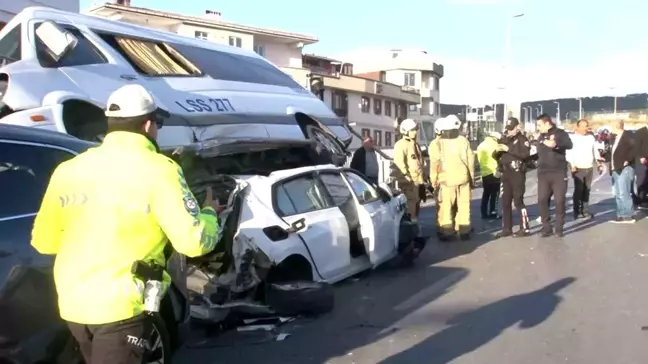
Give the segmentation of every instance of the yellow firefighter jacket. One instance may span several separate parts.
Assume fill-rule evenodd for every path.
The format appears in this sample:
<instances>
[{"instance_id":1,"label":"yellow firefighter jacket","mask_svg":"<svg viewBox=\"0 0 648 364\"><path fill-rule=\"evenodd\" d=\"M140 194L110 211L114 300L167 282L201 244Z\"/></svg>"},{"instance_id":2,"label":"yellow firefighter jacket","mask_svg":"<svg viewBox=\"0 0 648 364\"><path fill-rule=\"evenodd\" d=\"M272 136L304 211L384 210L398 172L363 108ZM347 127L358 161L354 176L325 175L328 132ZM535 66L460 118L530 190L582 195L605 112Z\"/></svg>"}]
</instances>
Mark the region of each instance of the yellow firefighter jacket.
<instances>
[{"instance_id":1,"label":"yellow firefighter jacket","mask_svg":"<svg viewBox=\"0 0 648 364\"><path fill-rule=\"evenodd\" d=\"M437 183L447 186L459 186L471 182L474 177L474 156L468 139L460 135L455 138L447 138L440 136L434 139L429 146L428 150L430 161L430 180L433 184Z\"/></svg>"},{"instance_id":2,"label":"yellow firefighter jacket","mask_svg":"<svg viewBox=\"0 0 648 364\"><path fill-rule=\"evenodd\" d=\"M398 181L406 181L414 184L419 185L424 183L422 154L419 146L416 141L407 137L403 137L394 144L394 164L397 166L396 177Z\"/></svg>"}]
</instances>

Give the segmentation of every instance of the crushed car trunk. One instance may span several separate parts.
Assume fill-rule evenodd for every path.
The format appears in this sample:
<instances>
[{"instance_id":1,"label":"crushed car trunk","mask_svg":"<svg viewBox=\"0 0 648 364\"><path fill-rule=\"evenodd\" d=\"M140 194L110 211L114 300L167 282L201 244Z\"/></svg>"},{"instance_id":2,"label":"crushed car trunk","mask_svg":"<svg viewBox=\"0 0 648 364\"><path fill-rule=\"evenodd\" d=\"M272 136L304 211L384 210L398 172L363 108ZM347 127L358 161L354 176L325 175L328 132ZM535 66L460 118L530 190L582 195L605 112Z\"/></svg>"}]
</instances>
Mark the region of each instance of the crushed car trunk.
<instances>
[{"instance_id":1,"label":"crushed car trunk","mask_svg":"<svg viewBox=\"0 0 648 364\"><path fill-rule=\"evenodd\" d=\"M317 291L316 282L304 283L295 282L292 286L272 284L266 284L265 280L273 264L269 257L255 245L251 239L238 231L241 212L248 186L244 180L235 176L256 175L266 175L279 170L331 163L330 156L308 141L276 141L239 140L206 142L176 149L167 154L182 166L188 184L199 202L204 200L207 188L212 188L214 200L226 207L219 214L219 234L217 246L211 253L201 257L187 259L189 276L187 286L189 292L192 318L214 323L223 320L230 314L263 315L272 313L267 304L270 298L282 305L282 293L301 289L311 292L318 292L319 298L328 293L325 286ZM332 308L332 304L318 307L322 310Z\"/></svg>"}]
</instances>

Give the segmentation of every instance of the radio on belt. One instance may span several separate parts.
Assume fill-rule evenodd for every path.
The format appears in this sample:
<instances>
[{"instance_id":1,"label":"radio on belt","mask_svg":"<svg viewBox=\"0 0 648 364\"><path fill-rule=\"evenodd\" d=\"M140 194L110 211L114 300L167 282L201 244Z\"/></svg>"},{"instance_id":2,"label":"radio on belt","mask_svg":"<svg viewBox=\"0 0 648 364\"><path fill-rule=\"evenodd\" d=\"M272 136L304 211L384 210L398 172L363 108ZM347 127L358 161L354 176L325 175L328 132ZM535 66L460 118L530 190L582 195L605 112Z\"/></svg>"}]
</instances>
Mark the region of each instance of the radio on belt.
<instances>
[{"instance_id":1,"label":"radio on belt","mask_svg":"<svg viewBox=\"0 0 648 364\"><path fill-rule=\"evenodd\" d=\"M164 267L154 262L135 261L132 266L131 273L137 278L141 280L145 283L144 296L144 310L151 313L159 312L161 301L164 293L162 285L163 279Z\"/></svg>"}]
</instances>

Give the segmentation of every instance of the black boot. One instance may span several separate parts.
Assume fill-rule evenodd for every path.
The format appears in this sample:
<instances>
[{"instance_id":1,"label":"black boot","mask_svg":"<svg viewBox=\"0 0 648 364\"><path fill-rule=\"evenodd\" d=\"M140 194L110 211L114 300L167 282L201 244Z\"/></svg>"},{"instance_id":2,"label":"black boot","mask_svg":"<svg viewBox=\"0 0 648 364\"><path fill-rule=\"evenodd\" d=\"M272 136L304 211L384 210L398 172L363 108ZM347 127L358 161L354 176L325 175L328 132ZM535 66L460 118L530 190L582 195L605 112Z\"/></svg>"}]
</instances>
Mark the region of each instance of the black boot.
<instances>
[{"instance_id":1,"label":"black boot","mask_svg":"<svg viewBox=\"0 0 648 364\"><path fill-rule=\"evenodd\" d=\"M581 218L582 214L582 209L579 203L574 203L573 208L573 214L574 220Z\"/></svg>"}]
</instances>

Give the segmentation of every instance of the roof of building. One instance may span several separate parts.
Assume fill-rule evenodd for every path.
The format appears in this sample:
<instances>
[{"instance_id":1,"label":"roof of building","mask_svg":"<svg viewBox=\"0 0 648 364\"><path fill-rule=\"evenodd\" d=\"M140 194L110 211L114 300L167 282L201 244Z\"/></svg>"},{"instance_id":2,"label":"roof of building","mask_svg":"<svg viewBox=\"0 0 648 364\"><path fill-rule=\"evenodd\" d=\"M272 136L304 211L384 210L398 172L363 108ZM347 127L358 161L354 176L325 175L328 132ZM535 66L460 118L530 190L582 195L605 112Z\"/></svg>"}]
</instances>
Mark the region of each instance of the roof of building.
<instances>
[{"instance_id":1,"label":"roof of building","mask_svg":"<svg viewBox=\"0 0 648 364\"><path fill-rule=\"evenodd\" d=\"M151 16L156 16L209 27L222 28L226 28L243 32L290 38L300 41L304 41L314 43L318 41L317 37L310 35L283 31L272 29L248 26L224 21L217 19L211 19L204 17L186 15L133 6L127 6L111 3L104 3L106 4L96 6L86 11L88 13L95 13L105 9L134 13Z\"/></svg>"}]
</instances>

